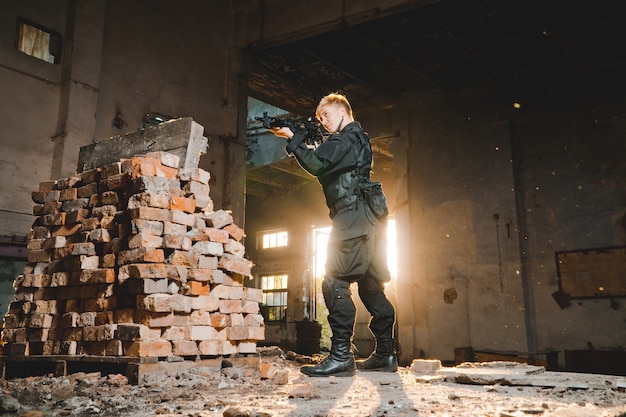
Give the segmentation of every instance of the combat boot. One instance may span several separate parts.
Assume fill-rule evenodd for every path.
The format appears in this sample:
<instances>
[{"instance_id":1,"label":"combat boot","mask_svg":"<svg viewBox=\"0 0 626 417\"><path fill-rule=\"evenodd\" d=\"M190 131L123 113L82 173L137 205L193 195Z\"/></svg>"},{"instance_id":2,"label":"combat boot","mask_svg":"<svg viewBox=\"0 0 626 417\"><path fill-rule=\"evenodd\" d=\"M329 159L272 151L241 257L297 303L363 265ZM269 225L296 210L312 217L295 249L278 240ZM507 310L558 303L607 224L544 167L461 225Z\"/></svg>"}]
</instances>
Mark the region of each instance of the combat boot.
<instances>
[{"instance_id":1,"label":"combat boot","mask_svg":"<svg viewBox=\"0 0 626 417\"><path fill-rule=\"evenodd\" d=\"M331 351L329 355L318 364L314 365L309 365L301 367L301 372L306 375L313 377L326 377L330 376L343 377L355 376L356 372L355 360L351 348L351 342L348 338L347 340L337 340L332 342Z\"/></svg>"},{"instance_id":2,"label":"combat boot","mask_svg":"<svg viewBox=\"0 0 626 417\"><path fill-rule=\"evenodd\" d=\"M364 371L396 372L398 367L397 358L395 351L393 339L376 339L376 349L368 358L362 361L357 361L356 365L359 370Z\"/></svg>"}]
</instances>

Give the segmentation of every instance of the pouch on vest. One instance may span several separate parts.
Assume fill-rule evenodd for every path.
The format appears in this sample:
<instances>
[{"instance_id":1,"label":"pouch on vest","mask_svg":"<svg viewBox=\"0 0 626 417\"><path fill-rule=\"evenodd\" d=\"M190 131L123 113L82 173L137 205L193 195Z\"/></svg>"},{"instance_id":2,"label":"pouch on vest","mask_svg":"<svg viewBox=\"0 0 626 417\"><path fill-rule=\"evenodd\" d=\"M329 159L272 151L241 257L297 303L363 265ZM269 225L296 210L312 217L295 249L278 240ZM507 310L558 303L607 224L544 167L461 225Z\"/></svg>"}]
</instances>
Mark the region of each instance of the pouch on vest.
<instances>
[{"instance_id":1,"label":"pouch on vest","mask_svg":"<svg viewBox=\"0 0 626 417\"><path fill-rule=\"evenodd\" d=\"M360 188L365 201L373 213L378 218L386 217L389 214L387 200L382 189L382 186L380 182L375 182L367 181L360 184Z\"/></svg>"}]
</instances>

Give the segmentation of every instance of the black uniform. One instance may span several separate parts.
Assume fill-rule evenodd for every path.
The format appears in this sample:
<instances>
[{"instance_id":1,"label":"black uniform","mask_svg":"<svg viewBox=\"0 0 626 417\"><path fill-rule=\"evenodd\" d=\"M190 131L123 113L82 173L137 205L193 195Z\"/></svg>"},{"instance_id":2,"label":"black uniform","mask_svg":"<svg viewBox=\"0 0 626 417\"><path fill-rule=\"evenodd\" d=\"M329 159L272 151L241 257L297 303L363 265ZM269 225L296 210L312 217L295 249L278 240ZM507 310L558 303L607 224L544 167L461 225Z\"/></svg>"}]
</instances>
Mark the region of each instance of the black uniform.
<instances>
[{"instance_id":1,"label":"black uniform","mask_svg":"<svg viewBox=\"0 0 626 417\"><path fill-rule=\"evenodd\" d=\"M326 272L322 287L324 297L329 313L328 319L333 335L333 342L351 340L353 334L356 311L349 288L351 282L358 282L359 296L372 316L369 327L376 339L392 339L395 316L394 308L384 294L384 284L391 279L387 263L386 233L387 217L377 218L364 200L359 185L369 180L372 161L371 141L358 122L354 121L345 126L342 131L331 135L315 150L306 146L303 135L296 134L288 141L287 152L297 159L302 168L317 178L323 189L332 222L327 255Z\"/></svg>"}]
</instances>

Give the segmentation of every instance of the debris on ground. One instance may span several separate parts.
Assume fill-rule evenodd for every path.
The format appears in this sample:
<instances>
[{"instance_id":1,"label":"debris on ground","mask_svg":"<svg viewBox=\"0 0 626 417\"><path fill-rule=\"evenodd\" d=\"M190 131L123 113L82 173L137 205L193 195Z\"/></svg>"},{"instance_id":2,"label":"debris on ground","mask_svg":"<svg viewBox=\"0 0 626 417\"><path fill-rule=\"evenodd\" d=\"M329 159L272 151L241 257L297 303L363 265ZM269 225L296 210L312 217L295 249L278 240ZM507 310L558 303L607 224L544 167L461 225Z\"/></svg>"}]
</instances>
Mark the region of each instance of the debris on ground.
<instances>
[{"instance_id":1,"label":"debris on ground","mask_svg":"<svg viewBox=\"0 0 626 417\"><path fill-rule=\"evenodd\" d=\"M0 400L0 414L9 417L86 417L96 415L123 417L167 417L178 416L201 417L392 417L397 416L478 417L526 417L532 415L546 417L626 417L626 377L584 374L553 373L518 363L463 364L452 368L440 367L434 362L414 363L409 367L400 367L396 373L372 372L358 372L356 376L345 378L311 378L299 373L302 363L315 363L319 357L307 357L272 347L259 349L261 368L255 374L228 365L219 370L194 368L174 375L147 376L137 384L129 384L127 377L119 374L104 375L100 372L79 372L64 376L35 376L1 381ZM481 381L459 377L480 373Z\"/></svg>"}]
</instances>

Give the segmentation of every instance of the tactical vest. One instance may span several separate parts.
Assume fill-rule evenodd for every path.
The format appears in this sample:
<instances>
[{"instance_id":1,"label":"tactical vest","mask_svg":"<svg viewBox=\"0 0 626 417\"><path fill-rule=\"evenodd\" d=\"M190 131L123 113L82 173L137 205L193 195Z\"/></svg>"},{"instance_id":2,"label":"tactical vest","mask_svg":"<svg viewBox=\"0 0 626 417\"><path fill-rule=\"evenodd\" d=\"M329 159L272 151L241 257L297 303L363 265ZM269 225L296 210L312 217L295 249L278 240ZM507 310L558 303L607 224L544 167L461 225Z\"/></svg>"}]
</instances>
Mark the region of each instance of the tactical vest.
<instances>
[{"instance_id":1,"label":"tactical vest","mask_svg":"<svg viewBox=\"0 0 626 417\"><path fill-rule=\"evenodd\" d=\"M370 140L368 139L367 134L360 129L351 129L348 131L356 134L349 136L356 159L356 167L351 170L339 174L336 179L325 187L325 191L327 203L330 210L330 218L334 217L336 213L345 208L358 204L359 196L359 184L369 181L372 164L372 152Z\"/></svg>"}]
</instances>

